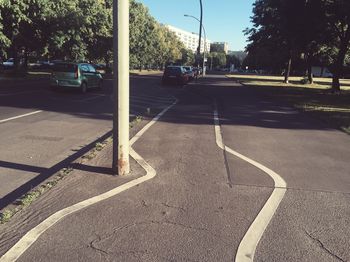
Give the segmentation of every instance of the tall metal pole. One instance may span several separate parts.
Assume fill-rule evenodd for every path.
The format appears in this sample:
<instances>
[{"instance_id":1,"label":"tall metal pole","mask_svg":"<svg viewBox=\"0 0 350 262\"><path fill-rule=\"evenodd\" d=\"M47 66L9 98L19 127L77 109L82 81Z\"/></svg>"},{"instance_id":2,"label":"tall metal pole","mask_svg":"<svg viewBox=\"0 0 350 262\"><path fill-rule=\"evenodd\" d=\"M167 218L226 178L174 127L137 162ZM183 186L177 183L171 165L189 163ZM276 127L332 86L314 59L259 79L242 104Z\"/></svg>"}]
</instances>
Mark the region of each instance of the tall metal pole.
<instances>
[{"instance_id":1,"label":"tall metal pole","mask_svg":"<svg viewBox=\"0 0 350 262\"><path fill-rule=\"evenodd\" d=\"M114 114L114 120L118 119L118 127L115 122L113 126L117 129L118 133L114 138L118 137L118 141L117 150L118 148L117 160L114 155L113 163L114 161L113 168L117 165L118 175L125 175L130 172L129 153L129 0L114 0L114 11L115 16L114 19L118 26L113 29L117 28L117 50L114 50L114 59L116 59L116 53L117 55L117 64L114 64L114 80L117 76L118 88L114 93L116 105L118 106L117 110L118 115ZM118 70L118 76L116 73Z\"/></svg>"},{"instance_id":2,"label":"tall metal pole","mask_svg":"<svg viewBox=\"0 0 350 262\"><path fill-rule=\"evenodd\" d=\"M203 69L202 74L204 77L205 73L205 64L206 52L205 54L206 50L207 40L207 36L203 23L201 23L201 21L197 18L191 15L186 14L183 16L188 17L189 17L193 18L199 22L204 33L204 44L203 61ZM197 51L197 56L199 56L198 53L198 48ZM198 63L199 65L199 60ZM200 51L200 48L199 49Z\"/></svg>"},{"instance_id":3,"label":"tall metal pole","mask_svg":"<svg viewBox=\"0 0 350 262\"><path fill-rule=\"evenodd\" d=\"M118 0L118 69L118 82L119 104L119 126L118 128L119 132L118 161L118 175L125 175L130 172L129 153L129 0Z\"/></svg>"},{"instance_id":4,"label":"tall metal pole","mask_svg":"<svg viewBox=\"0 0 350 262\"><path fill-rule=\"evenodd\" d=\"M206 32L205 35L204 42L203 57L203 69L202 76L205 76L206 74L205 59L206 61L206 42L207 38L206 37ZM204 27L203 28L204 30Z\"/></svg>"},{"instance_id":5,"label":"tall metal pole","mask_svg":"<svg viewBox=\"0 0 350 262\"><path fill-rule=\"evenodd\" d=\"M202 28L202 17L203 13L202 0L198 0L200 1L200 19L199 34L199 42L197 50L197 55L198 59L197 63L199 68L199 60L200 54L201 44Z\"/></svg>"},{"instance_id":6,"label":"tall metal pole","mask_svg":"<svg viewBox=\"0 0 350 262\"><path fill-rule=\"evenodd\" d=\"M118 129L118 0L113 0L113 100L114 104L113 111L113 159L112 168L114 174L118 174L118 138L119 134Z\"/></svg>"}]
</instances>

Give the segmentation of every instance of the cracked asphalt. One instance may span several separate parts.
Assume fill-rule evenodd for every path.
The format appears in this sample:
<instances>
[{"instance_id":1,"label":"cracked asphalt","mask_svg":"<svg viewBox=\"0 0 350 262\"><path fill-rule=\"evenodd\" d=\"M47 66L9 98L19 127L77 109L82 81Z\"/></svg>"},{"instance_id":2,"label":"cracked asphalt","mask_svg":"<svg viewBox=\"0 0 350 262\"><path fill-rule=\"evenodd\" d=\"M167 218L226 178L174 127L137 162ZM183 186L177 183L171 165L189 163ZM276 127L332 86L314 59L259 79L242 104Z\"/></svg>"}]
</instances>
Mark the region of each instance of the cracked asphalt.
<instances>
[{"instance_id":1,"label":"cracked asphalt","mask_svg":"<svg viewBox=\"0 0 350 262\"><path fill-rule=\"evenodd\" d=\"M179 91L167 90L177 96L179 103L174 107L143 135L133 148L157 171L157 176L151 180L109 199L67 217L48 229L17 261L233 261L239 244L245 233L272 192L274 185L270 177L238 158L223 153L216 145L213 123L213 99L217 99L224 142L228 146L277 172L287 183L288 190L258 245L254 261L350 261L350 160L350 137L296 110L277 96L272 96L263 90L243 87L222 76L212 75Z\"/></svg>"}]
</instances>

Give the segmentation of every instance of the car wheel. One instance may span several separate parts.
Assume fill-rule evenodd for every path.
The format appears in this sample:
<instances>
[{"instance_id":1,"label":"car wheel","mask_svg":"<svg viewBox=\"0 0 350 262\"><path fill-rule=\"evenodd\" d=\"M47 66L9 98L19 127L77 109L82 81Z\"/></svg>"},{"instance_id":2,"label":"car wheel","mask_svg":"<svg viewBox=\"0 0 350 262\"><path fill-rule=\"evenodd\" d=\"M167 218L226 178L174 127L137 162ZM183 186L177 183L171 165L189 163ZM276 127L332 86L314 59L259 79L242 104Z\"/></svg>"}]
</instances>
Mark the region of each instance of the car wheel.
<instances>
[{"instance_id":1,"label":"car wheel","mask_svg":"<svg viewBox=\"0 0 350 262\"><path fill-rule=\"evenodd\" d=\"M87 85L84 81L81 85L81 93L86 93L87 91Z\"/></svg>"}]
</instances>

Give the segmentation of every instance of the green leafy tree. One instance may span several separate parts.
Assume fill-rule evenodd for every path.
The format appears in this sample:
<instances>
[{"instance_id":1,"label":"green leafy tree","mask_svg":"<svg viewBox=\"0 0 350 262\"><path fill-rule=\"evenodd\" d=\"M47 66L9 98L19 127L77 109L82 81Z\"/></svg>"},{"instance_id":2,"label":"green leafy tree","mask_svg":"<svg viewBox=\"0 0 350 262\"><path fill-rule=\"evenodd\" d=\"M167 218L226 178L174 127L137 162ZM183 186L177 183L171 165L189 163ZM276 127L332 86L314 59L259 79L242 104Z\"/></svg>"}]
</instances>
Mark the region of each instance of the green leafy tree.
<instances>
[{"instance_id":1,"label":"green leafy tree","mask_svg":"<svg viewBox=\"0 0 350 262\"><path fill-rule=\"evenodd\" d=\"M181 59L181 64L186 65L193 65L195 62L195 56L193 52L191 52L193 51L185 48L182 48L181 51L182 58Z\"/></svg>"},{"instance_id":2,"label":"green leafy tree","mask_svg":"<svg viewBox=\"0 0 350 262\"><path fill-rule=\"evenodd\" d=\"M209 60L211 65L210 68L218 68L216 69L226 66L227 62L226 58L226 54L222 52L211 52L209 55Z\"/></svg>"},{"instance_id":3,"label":"green leafy tree","mask_svg":"<svg viewBox=\"0 0 350 262\"><path fill-rule=\"evenodd\" d=\"M0 56L4 56L6 52L6 50L10 45L11 43L9 38L5 35L3 30L4 30L3 20L2 15L3 17L3 12L5 4L4 2L0 2Z\"/></svg>"},{"instance_id":4,"label":"green leafy tree","mask_svg":"<svg viewBox=\"0 0 350 262\"><path fill-rule=\"evenodd\" d=\"M241 66L241 62L239 58L234 55L226 55L226 67L231 67L229 66L234 65L235 68L240 68Z\"/></svg>"},{"instance_id":5,"label":"green leafy tree","mask_svg":"<svg viewBox=\"0 0 350 262\"><path fill-rule=\"evenodd\" d=\"M325 49L328 55L328 59L331 63L331 70L333 74L333 78L332 87L335 92L340 92L340 82L339 80L343 73L344 67L346 63L349 54L350 42L350 2L346 0L323 0L322 5L325 15L327 26L325 29L325 33L329 36L325 44L327 46Z\"/></svg>"}]
</instances>

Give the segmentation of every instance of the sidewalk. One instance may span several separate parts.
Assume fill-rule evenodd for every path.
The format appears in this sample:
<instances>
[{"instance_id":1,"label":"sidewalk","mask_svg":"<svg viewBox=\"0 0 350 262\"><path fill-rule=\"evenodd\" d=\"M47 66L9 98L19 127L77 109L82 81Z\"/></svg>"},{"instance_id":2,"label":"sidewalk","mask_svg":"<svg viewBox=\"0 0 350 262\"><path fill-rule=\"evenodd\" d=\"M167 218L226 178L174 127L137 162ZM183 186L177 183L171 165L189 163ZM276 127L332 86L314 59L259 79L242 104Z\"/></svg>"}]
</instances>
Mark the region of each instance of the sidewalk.
<instances>
[{"instance_id":1,"label":"sidewalk","mask_svg":"<svg viewBox=\"0 0 350 262\"><path fill-rule=\"evenodd\" d=\"M131 172L130 176L120 177L113 176L110 168L112 161L112 147L109 143L103 150L98 153L96 157L90 160L84 160L80 159L72 164L74 171L62 180L50 190L46 192L37 200L29 206L12 217L10 221L0 226L0 257L9 248L15 244L25 233L56 212L74 204L97 195L101 194L130 181L144 175L145 171L131 158Z\"/></svg>"}]
</instances>

